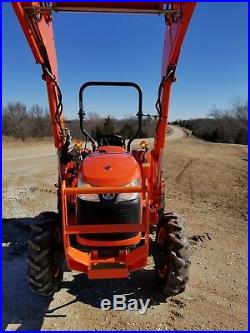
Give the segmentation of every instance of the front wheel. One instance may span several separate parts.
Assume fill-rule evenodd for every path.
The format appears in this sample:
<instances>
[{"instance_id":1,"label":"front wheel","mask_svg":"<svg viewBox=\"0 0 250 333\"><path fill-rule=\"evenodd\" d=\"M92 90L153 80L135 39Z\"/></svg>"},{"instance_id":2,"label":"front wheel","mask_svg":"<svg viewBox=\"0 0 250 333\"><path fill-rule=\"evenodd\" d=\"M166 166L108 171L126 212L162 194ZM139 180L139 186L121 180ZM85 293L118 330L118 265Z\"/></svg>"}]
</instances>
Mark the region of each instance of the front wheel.
<instances>
[{"instance_id":1,"label":"front wheel","mask_svg":"<svg viewBox=\"0 0 250 333\"><path fill-rule=\"evenodd\" d=\"M52 212L46 212L39 215L37 221L31 226L32 230L28 250L28 277L30 288L34 292L44 296L50 296L60 289L63 276L63 270L64 252L60 224L59 214Z\"/></svg>"},{"instance_id":2,"label":"front wheel","mask_svg":"<svg viewBox=\"0 0 250 333\"><path fill-rule=\"evenodd\" d=\"M190 264L189 251L189 243L182 220L172 213L168 213L163 215L157 226L156 237L156 244L154 254L154 258L156 274L162 288L164 294L169 297L179 294L183 292L189 279L189 268Z\"/></svg>"}]
</instances>

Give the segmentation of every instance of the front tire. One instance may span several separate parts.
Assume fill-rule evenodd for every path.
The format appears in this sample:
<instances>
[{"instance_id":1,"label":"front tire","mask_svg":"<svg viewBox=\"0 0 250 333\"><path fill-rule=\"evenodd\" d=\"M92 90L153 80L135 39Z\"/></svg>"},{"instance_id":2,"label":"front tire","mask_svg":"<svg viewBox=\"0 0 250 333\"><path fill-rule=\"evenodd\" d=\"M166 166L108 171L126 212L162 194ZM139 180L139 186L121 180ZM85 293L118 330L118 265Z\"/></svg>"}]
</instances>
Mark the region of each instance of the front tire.
<instances>
[{"instance_id":1,"label":"front tire","mask_svg":"<svg viewBox=\"0 0 250 333\"><path fill-rule=\"evenodd\" d=\"M52 212L46 212L39 215L35 224L31 226L31 235L28 250L28 277L30 288L34 292L44 296L49 296L60 290L63 276L63 266L64 254L60 223L59 214Z\"/></svg>"},{"instance_id":2,"label":"front tire","mask_svg":"<svg viewBox=\"0 0 250 333\"><path fill-rule=\"evenodd\" d=\"M156 244L154 256L155 268L158 280L162 288L164 295L168 296L173 296L183 292L189 279L189 268L190 264L189 251L189 243L182 220L172 213L168 213L163 215L157 226L156 237Z\"/></svg>"}]
</instances>

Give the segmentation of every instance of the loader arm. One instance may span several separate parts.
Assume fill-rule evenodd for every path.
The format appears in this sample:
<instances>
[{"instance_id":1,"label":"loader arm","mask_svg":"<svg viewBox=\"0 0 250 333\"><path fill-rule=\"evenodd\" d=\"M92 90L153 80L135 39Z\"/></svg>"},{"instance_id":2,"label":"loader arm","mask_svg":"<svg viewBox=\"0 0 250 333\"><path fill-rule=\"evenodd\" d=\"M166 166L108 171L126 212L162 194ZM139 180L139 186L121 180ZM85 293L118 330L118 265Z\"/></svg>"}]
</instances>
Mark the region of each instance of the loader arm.
<instances>
[{"instance_id":1,"label":"loader arm","mask_svg":"<svg viewBox=\"0 0 250 333\"><path fill-rule=\"evenodd\" d=\"M60 93L58 82L57 61L53 30L52 22L52 18L49 13L37 14L33 12L32 7L42 7L42 2L11 2L19 22L34 56L36 62L42 66L43 74L43 79L46 82L51 119L53 128L53 132L54 142L57 149L61 150L64 142L63 137L63 129L62 106Z\"/></svg>"},{"instance_id":2,"label":"loader arm","mask_svg":"<svg viewBox=\"0 0 250 333\"><path fill-rule=\"evenodd\" d=\"M164 148L165 142L169 108L171 88L172 83L176 81L175 73L178 61L185 35L196 5L196 2L183 2L181 3L172 3L172 9L176 11L176 15L165 14L165 18L166 26L163 53L161 78L162 80L158 92L158 100L156 105L159 115L159 120L157 125L154 143L154 147L152 151L152 157L154 166L151 170L152 186L152 190L157 203L159 203L162 190L161 178L162 176L161 172L162 150Z\"/></svg>"}]
</instances>

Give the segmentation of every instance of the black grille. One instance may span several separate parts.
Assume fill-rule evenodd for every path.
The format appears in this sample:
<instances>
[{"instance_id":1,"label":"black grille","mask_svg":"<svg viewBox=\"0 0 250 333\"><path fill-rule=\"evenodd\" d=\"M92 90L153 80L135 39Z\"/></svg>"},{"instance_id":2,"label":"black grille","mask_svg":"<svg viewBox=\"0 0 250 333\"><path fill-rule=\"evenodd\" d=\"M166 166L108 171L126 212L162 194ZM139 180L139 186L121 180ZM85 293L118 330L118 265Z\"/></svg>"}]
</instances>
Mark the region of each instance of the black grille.
<instances>
[{"instance_id":1,"label":"black grille","mask_svg":"<svg viewBox=\"0 0 250 333\"><path fill-rule=\"evenodd\" d=\"M91 202L83 200L79 198L77 200L77 223L81 225L112 224L139 224L141 220L141 212L140 197L129 201L118 202L113 200L111 202L103 200L99 202ZM120 240L129 238L137 235L137 233L123 233L121 234L103 234L93 235L87 234L82 236L87 238L103 240Z\"/></svg>"}]
</instances>

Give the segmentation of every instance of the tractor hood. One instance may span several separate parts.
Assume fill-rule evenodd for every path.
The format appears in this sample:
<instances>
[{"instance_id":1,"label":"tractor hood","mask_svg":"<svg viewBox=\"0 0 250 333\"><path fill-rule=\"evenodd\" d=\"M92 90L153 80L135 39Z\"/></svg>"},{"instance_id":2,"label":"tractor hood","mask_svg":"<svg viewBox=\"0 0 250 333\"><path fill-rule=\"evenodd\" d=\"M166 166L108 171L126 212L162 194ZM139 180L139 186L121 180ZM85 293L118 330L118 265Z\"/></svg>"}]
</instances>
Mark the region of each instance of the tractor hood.
<instances>
[{"instance_id":1,"label":"tractor hood","mask_svg":"<svg viewBox=\"0 0 250 333\"><path fill-rule=\"evenodd\" d=\"M85 182L93 186L121 186L126 185L130 183L134 180L139 178L141 181L141 175L140 168L136 160L128 153L102 153L98 152L90 155L85 158L82 164L81 172L81 176Z\"/></svg>"}]
</instances>

